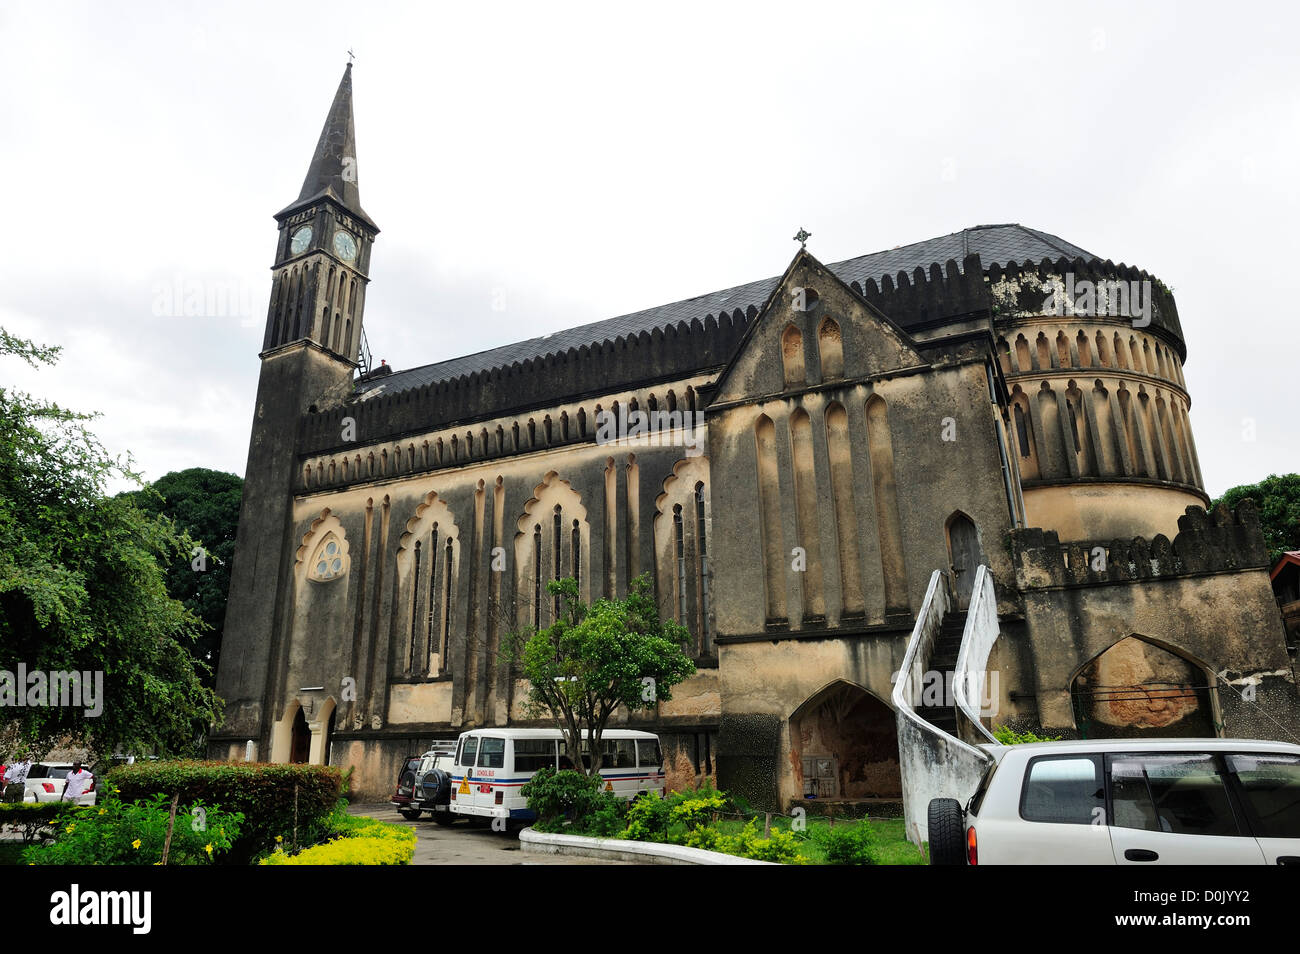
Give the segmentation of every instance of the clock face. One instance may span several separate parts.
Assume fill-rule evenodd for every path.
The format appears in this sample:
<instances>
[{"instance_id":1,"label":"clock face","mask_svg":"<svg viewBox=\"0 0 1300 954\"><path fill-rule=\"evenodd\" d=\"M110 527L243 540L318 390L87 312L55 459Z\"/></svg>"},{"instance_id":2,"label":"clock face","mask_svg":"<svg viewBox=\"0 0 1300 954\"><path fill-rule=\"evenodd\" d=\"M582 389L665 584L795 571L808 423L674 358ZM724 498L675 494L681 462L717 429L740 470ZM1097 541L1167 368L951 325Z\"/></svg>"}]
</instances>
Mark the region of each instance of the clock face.
<instances>
[{"instance_id":1,"label":"clock face","mask_svg":"<svg viewBox=\"0 0 1300 954\"><path fill-rule=\"evenodd\" d=\"M356 241L350 233L340 230L335 233L334 240L334 248L339 257L346 261L351 261L356 258L357 250Z\"/></svg>"},{"instance_id":2,"label":"clock face","mask_svg":"<svg viewBox=\"0 0 1300 954\"><path fill-rule=\"evenodd\" d=\"M307 249L311 242L313 233L311 226L304 226L293 233L291 240L291 250L292 254L300 254Z\"/></svg>"}]
</instances>

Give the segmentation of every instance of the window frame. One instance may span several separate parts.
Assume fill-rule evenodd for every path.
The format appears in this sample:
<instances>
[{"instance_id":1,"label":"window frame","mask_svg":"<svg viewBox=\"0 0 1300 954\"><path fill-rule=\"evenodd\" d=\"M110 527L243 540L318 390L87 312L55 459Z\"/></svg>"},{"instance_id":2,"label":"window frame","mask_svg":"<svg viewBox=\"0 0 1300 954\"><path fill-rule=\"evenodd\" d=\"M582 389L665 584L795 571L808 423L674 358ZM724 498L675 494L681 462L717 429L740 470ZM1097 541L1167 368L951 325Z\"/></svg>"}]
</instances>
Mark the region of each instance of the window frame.
<instances>
[{"instance_id":1,"label":"window frame","mask_svg":"<svg viewBox=\"0 0 1300 954\"><path fill-rule=\"evenodd\" d=\"M1096 824L1092 821L1080 822L1056 821L1027 817L1025 811L1031 773L1037 764L1053 761L1087 761L1093 764L1095 776L1102 791L1102 805L1106 813L1104 817L1109 821L1108 786L1101 754L1094 752L1070 752L1031 756L1026 763L1020 778L1020 790L1018 798L1017 813L1019 820L1033 824L1075 825L1082 824Z\"/></svg>"},{"instance_id":2,"label":"window frame","mask_svg":"<svg viewBox=\"0 0 1300 954\"><path fill-rule=\"evenodd\" d=\"M1192 832L1155 832L1186 837L1254 837L1254 826L1246 810L1235 772L1229 770L1229 764L1226 756L1230 754L1252 754L1245 752L1227 752L1219 750L1162 750L1138 749L1130 751L1104 753L1105 783L1107 825L1118 828L1122 827L1115 824L1111 779L1111 767L1114 760L1125 761L1134 759L1206 756L1214 765L1216 772L1223 782L1224 792L1237 829L1235 833L1208 835ZM1147 779L1148 791L1152 800L1152 807L1159 819L1160 811ZM1122 828L1127 831L1145 831L1149 829Z\"/></svg>"}]
</instances>

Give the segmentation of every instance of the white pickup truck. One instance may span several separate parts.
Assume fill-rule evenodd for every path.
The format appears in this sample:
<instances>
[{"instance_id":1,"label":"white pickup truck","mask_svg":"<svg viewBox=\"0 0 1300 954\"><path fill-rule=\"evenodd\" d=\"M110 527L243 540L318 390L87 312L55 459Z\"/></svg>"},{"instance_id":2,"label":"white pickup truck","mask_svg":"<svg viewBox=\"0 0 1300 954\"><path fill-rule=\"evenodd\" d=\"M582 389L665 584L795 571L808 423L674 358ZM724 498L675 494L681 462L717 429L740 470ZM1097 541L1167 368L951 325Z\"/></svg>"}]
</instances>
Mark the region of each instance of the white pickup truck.
<instances>
[{"instance_id":1,"label":"white pickup truck","mask_svg":"<svg viewBox=\"0 0 1300 954\"><path fill-rule=\"evenodd\" d=\"M1196 864L1300 864L1300 746L1286 743L1221 738L1191 739L1070 741L983 747L994 759L965 807L953 798L932 799L927 813L931 864L1110 864L1135 865Z\"/></svg>"}]
</instances>

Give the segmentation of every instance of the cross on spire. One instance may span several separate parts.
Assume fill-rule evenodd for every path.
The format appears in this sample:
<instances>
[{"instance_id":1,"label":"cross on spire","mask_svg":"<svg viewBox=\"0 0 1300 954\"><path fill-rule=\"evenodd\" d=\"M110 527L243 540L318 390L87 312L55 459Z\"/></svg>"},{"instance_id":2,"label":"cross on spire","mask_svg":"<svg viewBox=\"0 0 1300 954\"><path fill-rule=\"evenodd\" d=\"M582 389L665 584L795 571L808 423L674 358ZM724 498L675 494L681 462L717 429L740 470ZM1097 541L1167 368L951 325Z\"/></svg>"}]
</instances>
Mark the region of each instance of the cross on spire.
<instances>
[{"instance_id":1,"label":"cross on spire","mask_svg":"<svg viewBox=\"0 0 1300 954\"><path fill-rule=\"evenodd\" d=\"M354 55L353 51L350 47L347 52L349 59L349 65L354 61Z\"/></svg>"},{"instance_id":2,"label":"cross on spire","mask_svg":"<svg viewBox=\"0 0 1300 954\"><path fill-rule=\"evenodd\" d=\"M802 248L806 248L806 242L809 237L811 237L811 234L801 227L793 238L793 240L800 242Z\"/></svg>"}]
</instances>

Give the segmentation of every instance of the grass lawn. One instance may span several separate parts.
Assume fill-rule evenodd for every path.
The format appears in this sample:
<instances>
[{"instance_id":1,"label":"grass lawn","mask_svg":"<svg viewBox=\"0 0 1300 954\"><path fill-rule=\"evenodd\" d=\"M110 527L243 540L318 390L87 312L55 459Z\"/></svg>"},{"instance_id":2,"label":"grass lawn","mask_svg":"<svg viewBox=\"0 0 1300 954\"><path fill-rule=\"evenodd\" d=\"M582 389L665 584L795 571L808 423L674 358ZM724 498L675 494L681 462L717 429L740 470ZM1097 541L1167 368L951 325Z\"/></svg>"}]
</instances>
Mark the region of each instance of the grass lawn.
<instances>
[{"instance_id":1,"label":"grass lawn","mask_svg":"<svg viewBox=\"0 0 1300 954\"><path fill-rule=\"evenodd\" d=\"M879 838L879 863L886 865L922 865L928 863L928 853L920 851L905 838L903 819L871 819L867 821ZM796 834L800 839L800 853L808 864L827 864L826 852L819 836L830 828L827 818L809 817L806 821L806 831ZM714 825L718 830L727 834L734 834L744 827L745 822L737 819L721 819ZM773 830L790 830L791 818L774 815L772 822ZM855 822L838 819L835 826L840 827Z\"/></svg>"}]
</instances>

